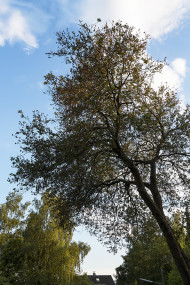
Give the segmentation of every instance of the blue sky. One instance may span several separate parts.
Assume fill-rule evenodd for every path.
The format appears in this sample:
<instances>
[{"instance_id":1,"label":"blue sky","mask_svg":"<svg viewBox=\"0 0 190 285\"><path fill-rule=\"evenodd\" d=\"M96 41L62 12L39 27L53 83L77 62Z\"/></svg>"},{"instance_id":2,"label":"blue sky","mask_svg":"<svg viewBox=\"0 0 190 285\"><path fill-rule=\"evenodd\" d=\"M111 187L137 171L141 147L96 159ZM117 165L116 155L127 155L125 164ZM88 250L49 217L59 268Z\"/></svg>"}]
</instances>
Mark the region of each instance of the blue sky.
<instances>
[{"instance_id":1,"label":"blue sky","mask_svg":"<svg viewBox=\"0 0 190 285\"><path fill-rule=\"evenodd\" d=\"M4 203L7 193L14 187L6 181L11 170L10 157L19 153L13 135L18 129L19 116L17 110L23 110L24 114L31 116L33 110L37 109L50 115L52 111L49 97L44 94L43 77L50 71L57 73L64 73L66 68L59 58L48 59L45 53L56 48L56 38L55 33L67 27L71 29L77 29L78 20L81 19L89 23L94 23L98 17L109 23L113 20L121 20L150 34L152 38L148 47L148 53L156 59L162 59L166 57L169 65L164 69L163 74L155 79L156 84L161 81L166 81L177 90L183 104L190 102L190 0L76 0L24 0L0 0L0 96L1 100L0 109L0 158L1 192L0 203ZM75 233L75 238L89 243L93 249L84 262L83 270L91 274L93 270L98 274L113 274L115 268L122 263L121 255L123 251L114 256L108 253L105 248L101 245L83 229Z\"/></svg>"}]
</instances>

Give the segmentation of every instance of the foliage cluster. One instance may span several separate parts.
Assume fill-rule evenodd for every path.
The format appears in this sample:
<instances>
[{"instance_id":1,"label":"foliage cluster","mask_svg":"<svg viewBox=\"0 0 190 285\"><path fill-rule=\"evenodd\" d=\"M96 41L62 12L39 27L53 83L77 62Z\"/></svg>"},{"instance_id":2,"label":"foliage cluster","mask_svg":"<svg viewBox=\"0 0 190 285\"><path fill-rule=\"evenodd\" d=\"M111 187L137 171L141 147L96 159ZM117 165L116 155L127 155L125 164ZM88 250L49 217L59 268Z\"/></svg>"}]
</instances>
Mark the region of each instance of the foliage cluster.
<instances>
[{"instance_id":1,"label":"foliage cluster","mask_svg":"<svg viewBox=\"0 0 190 285\"><path fill-rule=\"evenodd\" d=\"M74 280L76 285L80 284L81 277L76 274L80 272L80 267L84 257L85 257L91 248L82 242L77 243L72 241L72 230L66 230L60 226L56 214L46 202L45 196L41 201L35 199L35 208L32 210L27 210L29 203L21 203L22 198L20 194L10 193L5 204L1 204L0 211L0 284L40 285L62 285L60 284L68 285L73 284ZM88 280L85 282L88 284Z\"/></svg>"}]
</instances>

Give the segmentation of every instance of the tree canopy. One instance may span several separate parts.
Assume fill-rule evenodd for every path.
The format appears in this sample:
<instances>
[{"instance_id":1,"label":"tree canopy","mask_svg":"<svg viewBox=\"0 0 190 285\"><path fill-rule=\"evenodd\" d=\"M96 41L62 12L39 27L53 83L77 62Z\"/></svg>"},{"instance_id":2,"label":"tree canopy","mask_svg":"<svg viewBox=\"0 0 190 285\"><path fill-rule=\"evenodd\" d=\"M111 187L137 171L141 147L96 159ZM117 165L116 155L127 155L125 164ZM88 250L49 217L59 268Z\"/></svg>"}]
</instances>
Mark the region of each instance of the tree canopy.
<instances>
[{"instance_id":1,"label":"tree canopy","mask_svg":"<svg viewBox=\"0 0 190 285\"><path fill-rule=\"evenodd\" d=\"M80 24L78 32L65 31L57 33L58 50L49 52L50 57L56 56L63 57L70 68L69 74L57 75L51 72L45 76L45 83L49 88L55 110L55 116L52 120L38 112L34 112L31 122L26 118L22 121L20 130L17 134L21 148L21 154L13 160L13 166L17 169L12 181L19 183L21 187L32 188L38 191L46 191L50 198L56 197L60 217L72 216L77 221L82 221L88 226L93 226L95 232L101 232L111 246L118 242L123 238L127 240L128 232L150 214L154 216L166 239L171 252L185 284L190 284L190 262L177 241L174 233L167 219L167 214L172 208L189 204L189 200L190 114L190 106L182 107L175 91L171 90L167 85L155 89L153 83L155 74L163 69L164 63L159 61L154 61L146 52L148 37L136 32L128 25L117 22L109 26Z\"/></svg>"}]
</instances>

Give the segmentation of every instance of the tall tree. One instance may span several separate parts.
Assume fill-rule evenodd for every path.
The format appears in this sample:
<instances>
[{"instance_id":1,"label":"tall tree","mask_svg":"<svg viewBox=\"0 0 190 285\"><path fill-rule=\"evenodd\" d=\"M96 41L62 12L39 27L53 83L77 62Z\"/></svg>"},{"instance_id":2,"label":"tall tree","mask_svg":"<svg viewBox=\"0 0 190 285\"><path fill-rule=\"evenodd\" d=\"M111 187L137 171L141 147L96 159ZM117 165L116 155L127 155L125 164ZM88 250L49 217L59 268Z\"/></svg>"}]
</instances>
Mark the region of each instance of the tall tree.
<instances>
[{"instance_id":1,"label":"tall tree","mask_svg":"<svg viewBox=\"0 0 190 285\"><path fill-rule=\"evenodd\" d=\"M189 106L182 108L175 92L169 89L167 85L154 89L152 83L156 72L160 72L164 64L160 62L155 62L146 52L148 37L134 32L133 28L118 22L102 26L81 24L78 32L63 31L57 34L58 50L50 52L49 56L63 57L70 66L70 74L57 76L50 72L45 78L45 82L48 86L56 110L53 122L36 111L31 122L24 120L21 124L21 128L17 135L21 144L21 155L13 159L13 165L18 169L13 176L13 181L19 183L26 188L35 187L37 192L43 190L47 191L50 197L56 196L59 201L58 208L61 216L69 215L81 219L88 225L94 225L98 233L102 230L103 234L108 237L111 243L125 238L133 225L142 221L145 216L152 214L156 220L165 237L177 267L182 277L184 284L190 284L190 262L177 240L173 230L168 222L167 213L174 206L181 206L184 201L189 202L190 112ZM51 128L54 121L55 127Z\"/></svg>"}]
</instances>

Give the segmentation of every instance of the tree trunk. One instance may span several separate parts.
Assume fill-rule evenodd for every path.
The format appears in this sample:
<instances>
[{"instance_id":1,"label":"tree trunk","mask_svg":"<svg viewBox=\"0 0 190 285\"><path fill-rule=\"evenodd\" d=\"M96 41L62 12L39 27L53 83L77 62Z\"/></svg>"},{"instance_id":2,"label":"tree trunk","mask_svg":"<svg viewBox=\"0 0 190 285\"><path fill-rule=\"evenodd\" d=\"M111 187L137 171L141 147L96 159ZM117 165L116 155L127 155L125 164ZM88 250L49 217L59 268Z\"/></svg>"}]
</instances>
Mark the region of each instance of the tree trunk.
<instances>
[{"instance_id":1,"label":"tree trunk","mask_svg":"<svg viewBox=\"0 0 190 285\"><path fill-rule=\"evenodd\" d=\"M190 285L190 261L189 259L184 252L177 240L171 227L168 222L166 217L164 214L157 206L153 201L148 194L145 189L139 191L139 192L142 198L146 204L149 208L157 222L165 238L175 263L182 278L184 285Z\"/></svg>"},{"instance_id":2,"label":"tree trunk","mask_svg":"<svg viewBox=\"0 0 190 285\"><path fill-rule=\"evenodd\" d=\"M156 215L153 214L159 225L162 231L167 243L174 260L175 263L182 278L184 285L190 285L190 261L184 252L177 240L172 229L168 223L165 216L162 214L160 215L159 216L157 212Z\"/></svg>"},{"instance_id":3,"label":"tree trunk","mask_svg":"<svg viewBox=\"0 0 190 285\"><path fill-rule=\"evenodd\" d=\"M176 265L183 281L184 285L190 285L190 261L181 247L177 240L171 227L168 222L163 210L159 196L155 196L157 191L159 195L159 191L156 186L153 190L152 188L153 200L146 190L144 183L140 174L137 167L126 157L123 151L120 148L118 152L120 158L123 160L130 169L134 177L139 194L149 209L156 220L165 238ZM153 178L156 179L156 177ZM152 174L155 175L157 174Z\"/></svg>"}]
</instances>

